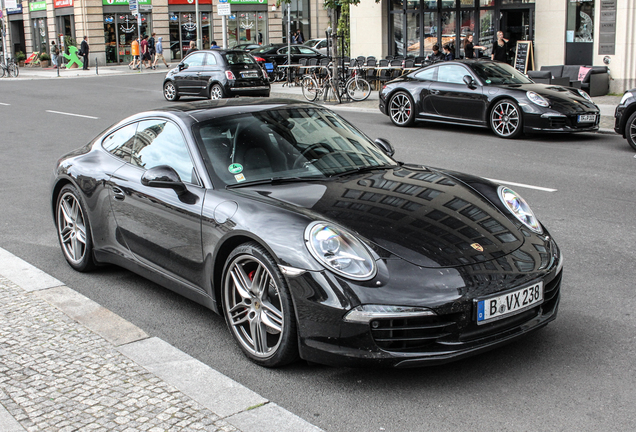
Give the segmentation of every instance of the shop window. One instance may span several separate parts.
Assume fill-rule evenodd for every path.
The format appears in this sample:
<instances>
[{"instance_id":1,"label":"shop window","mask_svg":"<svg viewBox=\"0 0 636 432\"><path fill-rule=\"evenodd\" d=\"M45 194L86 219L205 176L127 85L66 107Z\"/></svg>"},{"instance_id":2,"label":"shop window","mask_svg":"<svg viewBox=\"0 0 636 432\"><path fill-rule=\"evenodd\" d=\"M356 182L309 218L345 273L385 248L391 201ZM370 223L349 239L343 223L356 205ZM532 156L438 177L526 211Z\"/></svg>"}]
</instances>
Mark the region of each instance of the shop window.
<instances>
[{"instance_id":1,"label":"shop window","mask_svg":"<svg viewBox=\"0 0 636 432\"><path fill-rule=\"evenodd\" d=\"M407 32L407 54L415 57L420 55L420 41L419 12L414 14L406 14Z\"/></svg>"},{"instance_id":2,"label":"shop window","mask_svg":"<svg viewBox=\"0 0 636 432\"><path fill-rule=\"evenodd\" d=\"M405 50L403 32L403 28L404 14L391 14L391 19L393 38L393 55L405 55Z\"/></svg>"},{"instance_id":3,"label":"shop window","mask_svg":"<svg viewBox=\"0 0 636 432\"><path fill-rule=\"evenodd\" d=\"M480 23L479 44L487 47L488 48L483 52L483 56L490 57L492 53L492 43L494 40L495 35L494 14L494 10L481 10L480 13Z\"/></svg>"},{"instance_id":4,"label":"shop window","mask_svg":"<svg viewBox=\"0 0 636 432\"><path fill-rule=\"evenodd\" d=\"M584 42L593 43L594 39L594 0L586 1L568 2L567 19L567 42Z\"/></svg>"}]
</instances>

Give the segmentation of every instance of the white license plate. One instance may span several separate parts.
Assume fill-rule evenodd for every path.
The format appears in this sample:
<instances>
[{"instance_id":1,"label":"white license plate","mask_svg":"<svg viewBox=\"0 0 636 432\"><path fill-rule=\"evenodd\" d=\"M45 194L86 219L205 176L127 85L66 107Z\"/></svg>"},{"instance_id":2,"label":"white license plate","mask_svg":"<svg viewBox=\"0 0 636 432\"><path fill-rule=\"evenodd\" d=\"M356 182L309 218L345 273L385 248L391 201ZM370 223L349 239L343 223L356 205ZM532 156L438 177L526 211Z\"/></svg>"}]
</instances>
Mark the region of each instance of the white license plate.
<instances>
[{"instance_id":1,"label":"white license plate","mask_svg":"<svg viewBox=\"0 0 636 432\"><path fill-rule=\"evenodd\" d=\"M256 72L249 72L245 73L241 73L241 76L244 78L256 78L258 77L258 73Z\"/></svg>"},{"instance_id":2,"label":"white license plate","mask_svg":"<svg viewBox=\"0 0 636 432\"><path fill-rule=\"evenodd\" d=\"M596 115L578 115L578 122L581 123L594 123L596 120Z\"/></svg>"},{"instance_id":3,"label":"white license plate","mask_svg":"<svg viewBox=\"0 0 636 432\"><path fill-rule=\"evenodd\" d=\"M522 288L513 292L482 300L477 302L477 324L482 324L504 318L534 307L543 302L544 290L543 281L538 283Z\"/></svg>"}]
</instances>

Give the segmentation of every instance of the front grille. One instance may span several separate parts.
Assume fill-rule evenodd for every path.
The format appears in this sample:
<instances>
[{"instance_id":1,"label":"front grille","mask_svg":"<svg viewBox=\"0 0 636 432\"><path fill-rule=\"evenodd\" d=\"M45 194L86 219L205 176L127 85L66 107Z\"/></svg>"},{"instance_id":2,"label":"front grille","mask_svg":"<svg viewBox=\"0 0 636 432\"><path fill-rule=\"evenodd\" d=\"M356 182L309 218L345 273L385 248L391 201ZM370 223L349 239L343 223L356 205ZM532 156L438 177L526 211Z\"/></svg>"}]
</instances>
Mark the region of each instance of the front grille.
<instances>
[{"instance_id":1,"label":"front grille","mask_svg":"<svg viewBox=\"0 0 636 432\"><path fill-rule=\"evenodd\" d=\"M553 128L562 128L566 127L566 118L564 117L551 117L550 120L550 127Z\"/></svg>"},{"instance_id":2,"label":"front grille","mask_svg":"<svg viewBox=\"0 0 636 432\"><path fill-rule=\"evenodd\" d=\"M446 316L442 318L436 316L423 317L400 319L379 319L371 321L371 332L375 342L382 349L390 351L408 351L421 349L434 344L437 339L447 336L457 331L456 321L452 320L452 316Z\"/></svg>"}]
</instances>

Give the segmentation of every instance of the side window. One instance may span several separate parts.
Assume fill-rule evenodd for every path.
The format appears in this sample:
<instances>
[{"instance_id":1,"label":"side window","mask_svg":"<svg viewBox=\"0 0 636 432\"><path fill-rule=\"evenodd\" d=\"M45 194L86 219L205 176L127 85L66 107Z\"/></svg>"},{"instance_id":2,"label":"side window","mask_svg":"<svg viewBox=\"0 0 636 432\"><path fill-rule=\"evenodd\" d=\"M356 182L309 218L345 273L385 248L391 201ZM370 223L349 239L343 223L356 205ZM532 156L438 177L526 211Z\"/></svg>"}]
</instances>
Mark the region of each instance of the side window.
<instances>
[{"instance_id":1,"label":"side window","mask_svg":"<svg viewBox=\"0 0 636 432\"><path fill-rule=\"evenodd\" d=\"M108 152L130 163L137 123L134 123L117 130L106 137L102 142L102 145Z\"/></svg>"},{"instance_id":2,"label":"side window","mask_svg":"<svg viewBox=\"0 0 636 432\"><path fill-rule=\"evenodd\" d=\"M166 120L159 119L142 121L138 124L134 147L131 159L132 164L143 168L148 169L161 165L167 165L174 168L183 182L193 183L193 165L186 144L185 140L179 128L174 124Z\"/></svg>"},{"instance_id":3,"label":"side window","mask_svg":"<svg viewBox=\"0 0 636 432\"><path fill-rule=\"evenodd\" d=\"M205 56L206 61L206 65L216 65L217 63L216 55L215 57L213 54L207 53Z\"/></svg>"},{"instance_id":4,"label":"side window","mask_svg":"<svg viewBox=\"0 0 636 432\"><path fill-rule=\"evenodd\" d=\"M300 54L304 54L312 55L316 53L312 50L308 48L300 46L301 47L296 47L300 53ZM293 50L292 53L294 53Z\"/></svg>"},{"instance_id":5,"label":"side window","mask_svg":"<svg viewBox=\"0 0 636 432\"><path fill-rule=\"evenodd\" d=\"M320 42L317 48L319 49L326 48L327 46L327 42L328 41L324 40Z\"/></svg>"},{"instance_id":6,"label":"side window","mask_svg":"<svg viewBox=\"0 0 636 432\"><path fill-rule=\"evenodd\" d=\"M292 55L296 55L300 53L300 50L298 46L291 46L291 53Z\"/></svg>"},{"instance_id":7,"label":"side window","mask_svg":"<svg viewBox=\"0 0 636 432\"><path fill-rule=\"evenodd\" d=\"M205 55L205 53L194 53L186 58L183 62L189 66L187 67L193 67L202 66L204 61Z\"/></svg>"},{"instance_id":8,"label":"side window","mask_svg":"<svg viewBox=\"0 0 636 432\"><path fill-rule=\"evenodd\" d=\"M282 48L278 50L278 54L287 54L288 47L287 49L287 47L283 47L285 48Z\"/></svg>"},{"instance_id":9,"label":"side window","mask_svg":"<svg viewBox=\"0 0 636 432\"><path fill-rule=\"evenodd\" d=\"M415 78L420 79L418 80L434 81L437 75L437 72L438 68L434 67L435 68L430 68L416 73Z\"/></svg>"},{"instance_id":10,"label":"side window","mask_svg":"<svg viewBox=\"0 0 636 432\"><path fill-rule=\"evenodd\" d=\"M457 84L464 84L463 77L470 74L465 68L459 65L452 65L443 65L439 66L438 77L437 81L441 82Z\"/></svg>"}]
</instances>

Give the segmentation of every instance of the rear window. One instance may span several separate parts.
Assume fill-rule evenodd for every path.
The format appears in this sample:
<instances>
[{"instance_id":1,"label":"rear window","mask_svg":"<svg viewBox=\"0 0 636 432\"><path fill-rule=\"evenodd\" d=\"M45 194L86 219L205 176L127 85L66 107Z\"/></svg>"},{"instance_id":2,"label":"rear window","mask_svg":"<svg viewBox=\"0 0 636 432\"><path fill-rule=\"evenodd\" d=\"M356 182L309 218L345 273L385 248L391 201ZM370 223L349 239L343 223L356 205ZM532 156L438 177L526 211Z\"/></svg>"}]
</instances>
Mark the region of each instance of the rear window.
<instances>
[{"instance_id":1,"label":"rear window","mask_svg":"<svg viewBox=\"0 0 636 432\"><path fill-rule=\"evenodd\" d=\"M236 52L229 52L225 55L228 65L245 64L254 64L255 61L250 54L245 52L238 51Z\"/></svg>"}]
</instances>

